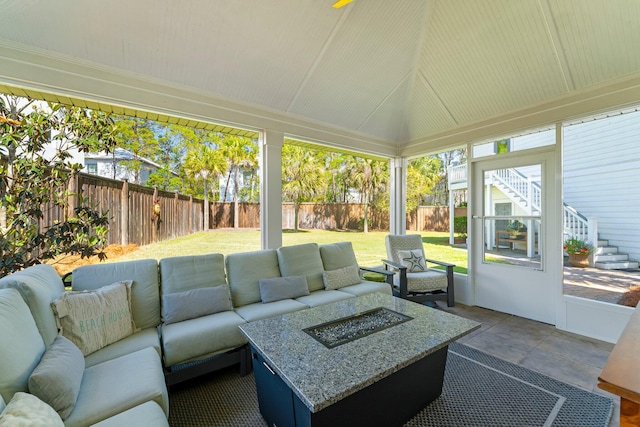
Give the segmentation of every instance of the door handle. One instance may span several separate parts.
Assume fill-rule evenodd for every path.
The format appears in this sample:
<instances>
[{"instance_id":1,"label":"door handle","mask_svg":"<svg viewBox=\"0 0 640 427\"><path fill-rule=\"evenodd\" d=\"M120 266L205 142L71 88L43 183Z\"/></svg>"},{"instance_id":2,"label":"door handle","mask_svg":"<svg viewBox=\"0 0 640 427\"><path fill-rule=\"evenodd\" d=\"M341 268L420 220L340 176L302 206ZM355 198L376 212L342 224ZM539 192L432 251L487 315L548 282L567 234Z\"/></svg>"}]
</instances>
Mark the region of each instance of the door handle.
<instances>
[{"instance_id":1,"label":"door handle","mask_svg":"<svg viewBox=\"0 0 640 427\"><path fill-rule=\"evenodd\" d=\"M474 215L472 215L472 219L482 219L482 216Z\"/></svg>"}]
</instances>

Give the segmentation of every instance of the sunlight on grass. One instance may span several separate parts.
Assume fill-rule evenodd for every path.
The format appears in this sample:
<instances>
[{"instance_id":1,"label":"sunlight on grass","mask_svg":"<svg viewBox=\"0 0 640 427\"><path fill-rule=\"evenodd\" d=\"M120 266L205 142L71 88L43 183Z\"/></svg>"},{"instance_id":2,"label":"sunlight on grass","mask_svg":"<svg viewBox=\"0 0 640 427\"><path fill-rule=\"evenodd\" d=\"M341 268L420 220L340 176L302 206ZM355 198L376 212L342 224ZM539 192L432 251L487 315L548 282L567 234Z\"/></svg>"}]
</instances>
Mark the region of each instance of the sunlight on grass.
<instances>
[{"instance_id":1,"label":"sunlight on grass","mask_svg":"<svg viewBox=\"0 0 640 427\"><path fill-rule=\"evenodd\" d=\"M144 246L138 250L117 258L110 259L106 262L124 261L151 258L159 259L173 256L196 255L215 253L226 255L233 253L253 251L260 249L260 232L256 230L244 230L234 231L225 230L198 233ZM345 231L305 230L297 233L291 232L283 232L283 246L289 246L303 243L314 242L320 244L348 241L352 243L359 265L364 266L381 266L381 259L386 259L385 236L389 233L376 231L368 233ZM448 244L449 234L445 232L422 232L426 257L456 264L455 272L467 274L467 248L452 246Z\"/></svg>"}]
</instances>

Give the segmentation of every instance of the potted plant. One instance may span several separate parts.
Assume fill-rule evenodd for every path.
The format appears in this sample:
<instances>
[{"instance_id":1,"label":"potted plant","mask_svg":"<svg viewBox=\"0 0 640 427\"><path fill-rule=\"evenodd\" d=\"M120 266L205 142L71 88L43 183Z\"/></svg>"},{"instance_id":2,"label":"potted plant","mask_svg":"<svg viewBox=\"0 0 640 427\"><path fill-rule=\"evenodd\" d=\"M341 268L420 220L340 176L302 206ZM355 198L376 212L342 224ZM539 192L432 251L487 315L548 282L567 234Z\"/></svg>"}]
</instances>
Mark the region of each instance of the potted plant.
<instances>
[{"instance_id":1,"label":"potted plant","mask_svg":"<svg viewBox=\"0 0 640 427\"><path fill-rule=\"evenodd\" d=\"M524 239L525 236L518 233L526 232L527 230L526 226L518 220L514 220L507 226L507 230L509 233L511 238L514 239Z\"/></svg>"},{"instance_id":2,"label":"potted plant","mask_svg":"<svg viewBox=\"0 0 640 427\"><path fill-rule=\"evenodd\" d=\"M565 241L563 248L569 256L569 265L576 267L587 267L589 264L589 255L594 252L594 247L590 243L575 237L571 237Z\"/></svg>"},{"instance_id":3,"label":"potted plant","mask_svg":"<svg viewBox=\"0 0 640 427\"><path fill-rule=\"evenodd\" d=\"M467 233L467 216L455 216L454 219L454 244L462 244L466 243Z\"/></svg>"}]
</instances>

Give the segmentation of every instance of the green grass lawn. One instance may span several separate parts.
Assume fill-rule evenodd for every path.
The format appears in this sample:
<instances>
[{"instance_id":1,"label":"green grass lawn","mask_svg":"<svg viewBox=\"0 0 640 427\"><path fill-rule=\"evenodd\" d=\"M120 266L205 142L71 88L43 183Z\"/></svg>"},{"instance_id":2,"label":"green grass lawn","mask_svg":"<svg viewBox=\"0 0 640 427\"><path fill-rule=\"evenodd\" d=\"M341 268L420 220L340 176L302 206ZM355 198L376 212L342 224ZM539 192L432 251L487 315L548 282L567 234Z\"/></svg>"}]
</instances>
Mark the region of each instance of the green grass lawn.
<instances>
[{"instance_id":1,"label":"green grass lawn","mask_svg":"<svg viewBox=\"0 0 640 427\"><path fill-rule=\"evenodd\" d=\"M228 231L221 231L201 232L145 246L134 252L107 261L121 261L150 258L159 259L174 256L220 253L225 255L233 253L260 250L260 232L256 230L250 230ZM384 239L387 232L370 232L366 234L362 232L311 230L304 230L297 233L291 232L283 232L283 245L287 246L311 242L322 244L344 241L351 241L360 266L381 266L381 259L387 258ZM463 274L467 274L467 248L455 247L448 244L449 232L422 232L426 257L456 264L455 271Z\"/></svg>"}]
</instances>

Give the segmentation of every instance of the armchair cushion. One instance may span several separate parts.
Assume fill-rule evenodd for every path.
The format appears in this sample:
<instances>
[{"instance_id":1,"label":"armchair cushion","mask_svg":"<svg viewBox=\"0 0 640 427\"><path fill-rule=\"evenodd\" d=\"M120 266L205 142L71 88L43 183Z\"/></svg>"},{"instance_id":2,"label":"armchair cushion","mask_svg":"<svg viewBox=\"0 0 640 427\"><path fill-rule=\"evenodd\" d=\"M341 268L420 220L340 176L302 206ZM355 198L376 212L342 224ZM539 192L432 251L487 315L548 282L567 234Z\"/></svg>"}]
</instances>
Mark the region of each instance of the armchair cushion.
<instances>
[{"instance_id":1,"label":"armchair cushion","mask_svg":"<svg viewBox=\"0 0 640 427\"><path fill-rule=\"evenodd\" d=\"M342 288L348 286L357 284L361 282L357 265L349 266L329 271L325 271L323 274L323 281L326 290L333 290Z\"/></svg>"},{"instance_id":2,"label":"armchair cushion","mask_svg":"<svg viewBox=\"0 0 640 427\"><path fill-rule=\"evenodd\" d=\"M48 427L64 427L63 421L55 410L32 394L18 391L0 414L0 426Z\"/></svg>"},{"instance_id":3,"label":"armchair cushion","mask_svg":"<svg viewBox=\"0 0 640 427\"><path fill-rule=\"evenodd\" d=\"M45 352L41 360L32 373L29 379L29 391L56 410L62 419L66 419L74 408L80 388L85 367L84 357L79 349L69 340L63 336L58 336Z\"/></svg>"},{"instance_id":4,"label":"armchair cushion","mask_svg":"<svg viewBox=\"0 0 640 427\"><path fill-rule=\"evenodd\" d=\"M229 290L227 285L219 285L217 286L193 289L163 295L163 308L162 308L164 323L169 324L178 322L224 311L232 310L232 305Z\"/></svg>"},{"instance_id":5,"label":"armchair cushion","mask_svg":"<svg viewBox=\"0 0 640 427\"><path fill-rule=\"evenodd\" d=\"M306 276L288 276L284 277L266 278L259 280L260 295L263 303L267 303L287 299L293 299L305 295L309 295L309 291Z\"/></svg>"},{"instance_id":6,"label":"armchair cushion","mask_svg":"<svg viewBox=\"0 0 640 427\"><path fill-rule=\"evenodd\" d=\"M448 281L446 273L431 269L429 271L414 273L407 273L407 286L409 292L427 292L442 289L446 289L448 285Z\"/></svg>"},{"instance_id":7,"label":"armchair cushion","mask_svg":"<svg viewBox=\"0 0 640 427\"><path fill-rule=\"evenodd\" d=\"M427 268L424 254L422 250L402 250L398 252L398 256L400 263L406 267L408 272L422 272L427 271Z\"/></svg>"}]
</instances>

